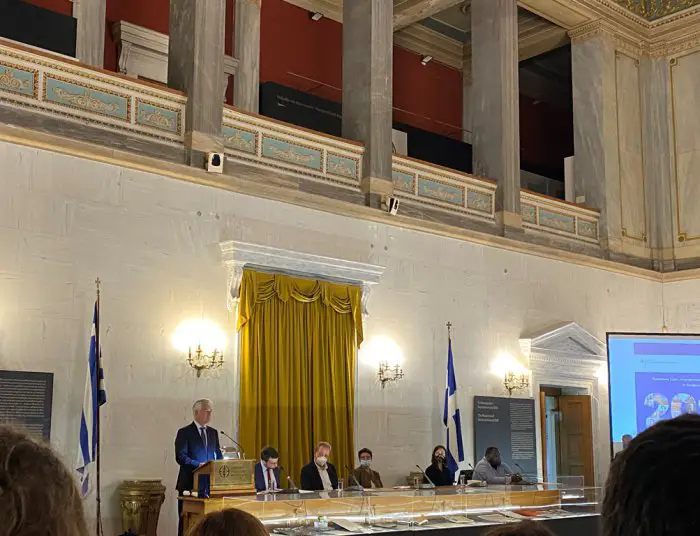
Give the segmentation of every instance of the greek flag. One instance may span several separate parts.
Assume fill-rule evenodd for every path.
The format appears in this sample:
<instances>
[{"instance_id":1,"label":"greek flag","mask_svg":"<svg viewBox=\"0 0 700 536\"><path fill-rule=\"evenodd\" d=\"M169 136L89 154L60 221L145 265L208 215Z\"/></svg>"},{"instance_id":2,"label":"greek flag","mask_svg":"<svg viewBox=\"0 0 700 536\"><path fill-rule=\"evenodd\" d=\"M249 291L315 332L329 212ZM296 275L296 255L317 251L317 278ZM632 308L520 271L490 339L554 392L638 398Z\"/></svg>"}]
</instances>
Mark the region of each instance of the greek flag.
<instances>
[{"instance_id":1,"label":"greek flag","mask_svg":"<svg viewBox=\"0 0 700 536\"><path fill-rule=\"evenodd\" d=\"M451 338L448 341L448 351L447 374L443 419L443 423L445 427L446 439L446 447L447 465L450 471L456 472L458 469L458 462L464 462L464 452L462 436L462 430L460 413L457 402L457 387L454 370L453 357L451 345Z\"/></svg>"},{"instance_id":2,"label":"greek flag","mask_svg":"<svg viewBox=\"0 0 700 536\"><path fill-rule=\"evenodd\" d=\"M88 365L84 398L80 427L79 444L80 450L77 471L79 475L80 487L84 498L89 492L92 485L90 475L94 470L97 454L99 407L106 403L106 393L104 385L104 376L102 362L101 348L98 348L97 334L99 329L99 303L95 303L88 361Z\"/></svg>"}]
</instances>

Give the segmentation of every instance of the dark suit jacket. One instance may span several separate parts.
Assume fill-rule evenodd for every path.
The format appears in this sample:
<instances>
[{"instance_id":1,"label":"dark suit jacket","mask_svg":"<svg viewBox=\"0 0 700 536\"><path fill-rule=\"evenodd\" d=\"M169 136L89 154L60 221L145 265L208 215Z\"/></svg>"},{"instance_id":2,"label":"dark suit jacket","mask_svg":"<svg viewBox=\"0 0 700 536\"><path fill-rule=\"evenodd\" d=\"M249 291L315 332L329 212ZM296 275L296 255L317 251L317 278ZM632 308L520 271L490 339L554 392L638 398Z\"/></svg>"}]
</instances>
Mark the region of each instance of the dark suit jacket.
<instances>
[{"instance_id":1,"label":"dark suit jacket","mask_svg":"<svg viewBox=\"0 0 700 536\"><path fill-rule=\"evenodd\" d=\"M256 491L265 491L267 488L267 473L263 471L260 461L255 464L254 474ZM280 471L279 467L272 470L276 480L277 487L281 489L286 487L280 481Z\"/></svg>"},{"instance_id":2,"label":"dark suit jacket","mask_svg":"<svg viewBox=\"0 0 700 536\"><path fill-rule=\"evenodd\" d=\"M302 468L301 473L300 486L302 490L315 491L323 491L324 489L322 480L315 462L313 461ZM338 479L336 470L333 464L327 463L327 470L333 489L337 489L338 485Z\"/></svg>"},{"instance_id":3,"label":"dark suit jacket","mask_svg":"<svg viewBox=\"0 0 700 536\"><path fill-rule=\"evenodd\" d=\"M435 486L446 486L453 485L454 481L454 473L452 472L445 466L442 467L442 471L440 471L433 465L431 465L425 469L425 472Z\"/></svg>"},{"instance_id":4,"label":"dark suit jacket","mask_svg":"<svg viewBox=\"0 0 700 536\"><path fill-rule=\"evenodd\" d=\"M207 449L204 445L197 426L193 422L191 424L178 430L175 441L175 450L176 460L180 467L176 487L177 491L192 490L194 482L193 474L200 464L211 460L224 459L220 449L218 433L216 429L207 426Z\"/></svg>"},{"instance_id":5,"label":"dark suit jacket","mask_svg":"<svg viewBox=\"0 0 700 536\"><path fill-rule=\"evenodd\" d=\"M372 488L372 483L377 488L383 488L383 486L379 472L367 468L359 467L354 470L352 474L362 487L368 489ZM355 481L351 478L347 485L351 486L355 485Z\"/></svg>"}]
</instances>

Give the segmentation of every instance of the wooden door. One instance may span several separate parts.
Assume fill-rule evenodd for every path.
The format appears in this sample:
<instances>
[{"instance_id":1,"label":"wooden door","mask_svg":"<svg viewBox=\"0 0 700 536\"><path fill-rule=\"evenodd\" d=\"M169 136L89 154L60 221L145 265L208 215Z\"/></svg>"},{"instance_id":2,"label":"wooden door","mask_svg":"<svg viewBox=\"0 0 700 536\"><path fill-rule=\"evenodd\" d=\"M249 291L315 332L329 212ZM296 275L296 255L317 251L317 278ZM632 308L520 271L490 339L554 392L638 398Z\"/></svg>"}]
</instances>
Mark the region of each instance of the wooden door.
<instances>
[{"instance_id":1,"label":"wooden door","mask_svg":"<svg viewBox=\"0 0 700 536\"><path fill-rule=\"evenodd\" d=\"M540 406L540 433L542 449L542 455L541 459L543 471L543 478L546 483L548 481L547 464L547 445L546 422L546 409L545 394L544 390L541 390L539 402Z\"/></svg>"},{"instance_id":2,"label":"wooden door","mask_svg":"<svg viewBox=\"0 0 700 536\"><path fill-rule=\"evenodd\" d=\"M592 427L591 404L591 396L559 396L559 409L561 414L560 429L561 466L561 476L583 476L585 486L594 486L594 473Z\"/></svg>"}]
</instances>

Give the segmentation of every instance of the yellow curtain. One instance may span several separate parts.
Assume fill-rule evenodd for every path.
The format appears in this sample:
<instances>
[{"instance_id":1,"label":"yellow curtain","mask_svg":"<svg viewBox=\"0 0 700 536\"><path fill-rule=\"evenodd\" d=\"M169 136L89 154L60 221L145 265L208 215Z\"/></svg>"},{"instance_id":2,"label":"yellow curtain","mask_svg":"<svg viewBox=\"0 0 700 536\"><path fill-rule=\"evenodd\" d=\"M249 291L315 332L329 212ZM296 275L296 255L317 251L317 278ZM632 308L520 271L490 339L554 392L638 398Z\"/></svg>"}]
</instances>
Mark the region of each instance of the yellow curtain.
<instances>
[{"instance_id":1,"label":"yellow curtain","mask_svg":"<svg viewBox=\"0 0 700 536\"><path fill-rule=\"evenodd\" d=\"M241 285L237 327L240 332L241 349L239 426L241 442L247 453L259 453L264 446L270 445L280 450L280 465L289 471L298 485L301 467L311 460L314 444L323 439L332 445L331 462L335 464L340 476L345 474L345 465L352 465L354 458L354 405L356 348L363 340L360 287L245 270ZM285 474L281 484L287 484Z\"/></svg>"}]
</instances>

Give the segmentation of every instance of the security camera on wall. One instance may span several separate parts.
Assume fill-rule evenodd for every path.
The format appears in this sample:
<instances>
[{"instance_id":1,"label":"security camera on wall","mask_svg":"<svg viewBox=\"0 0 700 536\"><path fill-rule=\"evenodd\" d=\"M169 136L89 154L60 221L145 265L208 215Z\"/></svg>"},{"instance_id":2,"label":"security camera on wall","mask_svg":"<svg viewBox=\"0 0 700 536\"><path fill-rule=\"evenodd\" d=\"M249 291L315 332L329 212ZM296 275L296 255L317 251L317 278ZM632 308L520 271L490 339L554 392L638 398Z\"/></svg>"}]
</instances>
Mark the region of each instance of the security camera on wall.
<instances>
[{"instance_id":1,"label":"security camera on wall","mask_svg":"<svg viewBox=\"0 0 700 536\"><path fill-rule=\"evenodd\" d=\"M205 166L207 172L212 173L217 173L219 174L223 173L224 159L225 155L223 153L211 152L207 154Z\"/></svg>"},{"instance_id":2,"label":"security camera on wall","mask_svg":"<svg viewBox=\"0 0 700 536\"><path fill-rule=\"evenodd\" d=\"M398 198L391 196L384 196L382 199L382 208L387 211L391 215L397 215L399 209L400 201Z\"/></svg>"}]
</instances>

